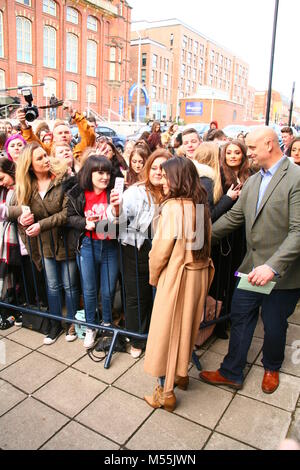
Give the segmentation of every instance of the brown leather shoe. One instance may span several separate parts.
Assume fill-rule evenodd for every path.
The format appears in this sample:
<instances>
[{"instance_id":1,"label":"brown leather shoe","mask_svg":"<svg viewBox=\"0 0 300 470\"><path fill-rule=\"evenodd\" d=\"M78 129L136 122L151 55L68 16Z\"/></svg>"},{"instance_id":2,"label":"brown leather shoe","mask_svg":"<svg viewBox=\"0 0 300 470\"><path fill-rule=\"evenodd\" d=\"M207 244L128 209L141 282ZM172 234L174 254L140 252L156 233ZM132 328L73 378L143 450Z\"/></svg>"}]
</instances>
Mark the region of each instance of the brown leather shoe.
<instances>
[{"instance_id":1,"label":"brown leather shoe","mask_svg":"<svg viewBox=\"0 0 300 470\"><path fill-rule=\"evenodd\" d=\"M275 392L277 389L279 385L279 372L277 371L271 371L265 370L264 378L263 379L262 384L262 388L263 392L267 394L271 394Z\"/></svg>"},{"instance_id":2,"label":"brown leather shoe","mask_svg":"<svg viewBox=\"0 0 300 470\"><path fill-rule=\"evenodd\" d=\"M165 395L163 391L163 387L157 386L154 391L152 396L144 396L144 399L153 409L162 408L169 412L173 412L175 410L176 404L176 398L174 393L173 392L166 396Z\"/></svg>"},{"instance_id":3,"label":"brown leather shoe","mask_svg":"<svg viewBox=\"0 0 300 470\"><path fill-rule=\"evenodd\" d=\"M181 390L186 391L188 387L189 383L189 376L183 377L175 376L174 386L176 386Z\"/></svg>"},{"instance_id":4,"label":"brown leather shoe","mask_svg":"<svg viewBox=\"0 0 300 470\"><path fill-rule=\"evenodd\" d=\"M236 390L240 390L243 386L244 385L229 380L224 377L220 374L219 370L215 371L211 371L213 372L207 371L202 371L199 375L200 379L207 383L214 385L223 385L227 386Z\"/></svg>"}]
</instances>

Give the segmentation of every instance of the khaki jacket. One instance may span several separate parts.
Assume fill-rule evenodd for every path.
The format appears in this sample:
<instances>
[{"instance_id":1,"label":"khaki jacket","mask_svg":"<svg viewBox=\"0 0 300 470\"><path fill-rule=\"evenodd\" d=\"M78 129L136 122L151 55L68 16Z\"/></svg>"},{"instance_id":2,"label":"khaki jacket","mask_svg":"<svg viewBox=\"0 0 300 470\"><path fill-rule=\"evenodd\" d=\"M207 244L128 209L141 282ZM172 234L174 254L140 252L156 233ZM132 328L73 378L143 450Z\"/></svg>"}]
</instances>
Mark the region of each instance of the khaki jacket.
<instances>
[{"instance_id":1,"label":"khaki jacket","mask_svg":"<svg viewBox=\"0 0 300 470\"><path fill-rule=\"evenodd\" d=\"M218 220L213 226L213 241L221 240L225 236L238 228L245 223L246 227L247 253L238 271L248 274L254 268L266 264L278 273L280 277L275 278L277 289L295 289L300 288L300 169L286 158L281 164L268 186L260 205L258 212L256 211L262 177L260 172L248 179L237 202L232 209Z\"/></svg>"}]
</instances>

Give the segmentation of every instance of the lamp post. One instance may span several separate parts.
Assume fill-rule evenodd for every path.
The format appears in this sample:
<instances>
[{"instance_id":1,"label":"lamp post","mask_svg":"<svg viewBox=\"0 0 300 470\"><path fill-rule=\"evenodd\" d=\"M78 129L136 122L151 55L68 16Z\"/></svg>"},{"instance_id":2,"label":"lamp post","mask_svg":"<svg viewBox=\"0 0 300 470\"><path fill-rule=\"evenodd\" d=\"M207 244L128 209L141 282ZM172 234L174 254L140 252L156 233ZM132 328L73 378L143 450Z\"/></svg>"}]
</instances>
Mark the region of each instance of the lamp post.
<instances>
[{"instance_id":1,"label":"lamp post","mask_svg":"<svg viewBox=\"0 0 300 470\"><path fill-rule=\"evenodd\" d=\"M213 121L214 107L214 90L212 90L212 94L211 107L211 117L210 121L212 122Z\"/></svg>"},{"instance_id":2,"label":"lamp post","mask_svg":"<svg viewBox=\"0 0 300 470\"><path fill-rule=\"evenodd\" d=\"M292 94L290 106L289 121L289 127L291 127L292 123L293 110L294 102L295 86L295 82L293 82L293 85Z\"/></svg>"},{"instance_id":3,"label":"lamp post","mask_svg":"<svg viewBox=\"0 0 300 470\"><path fill-rule=\"evenodd\" d=\"M272 43L271 54L270 71L269 80L268 97L266 113L266 119L265 123L267 127L268 126L270 121L270 113L272 97L272 86L273 74L274 62L275 48L276 42L277 24L278 16L279 4L279 0L275 0L274 22L273 29L273 34Z\"/></svg>"},{"instance_id":4,"label":"lamp post","mask_svg":"<svg viewBox=\"0 0 300 470\"><path fill-rule=\"evenodd\" d=\"M137 34L139 38L138 59L138 75L137 82L138 86L137 91L137 113L136 120L137 126L139 126L140 120L140 96L141 72L141 36L139 32L137 32Z\"/></svg>"}]
</instances>

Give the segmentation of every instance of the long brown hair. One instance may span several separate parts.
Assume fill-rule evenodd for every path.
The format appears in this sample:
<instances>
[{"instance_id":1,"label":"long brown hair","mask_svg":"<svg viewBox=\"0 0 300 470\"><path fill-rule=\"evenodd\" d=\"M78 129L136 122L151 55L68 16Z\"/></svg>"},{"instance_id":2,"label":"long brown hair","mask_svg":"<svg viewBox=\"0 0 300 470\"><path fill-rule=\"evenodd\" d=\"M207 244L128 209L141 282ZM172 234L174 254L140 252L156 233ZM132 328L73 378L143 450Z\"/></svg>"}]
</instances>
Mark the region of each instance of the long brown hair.
<instances>
[{"instance_id":1,"label":"long brown hair","mask_svg":"<svg viewBox=\"0 0 300 470\"><path fill-rule=\"evenodd\" d=\"M172 158L172 154L164 149L158 149L150 155L146 163L141 176L141 181L139 184L145 186L147 194L150 193L153 198L155 203L159 203L163 197L162 188L153 186L150 180L150 172L153 165L156 159L160 158L164 158L168 160Z\"/></svg>"},{"instance_id":2,"label":"long brown hair","mask_svg":"<svg viewBox=\"0 0 300 470\"><path fill-rule=\"evenodd\" d=\"M169 193L164 197L163 202L164 202L170 199L190 199L193 203L196 210L197 205L204 205L204 218L203 222L204 226L204 244L202 249L192 251L194 260L198 260L202 258L206 258L210 256L210 240L211 230L210 215L208 205L206 190L202 186L195 165L189 159L178 157L174 157L162 164L162 168L165 172L169 187ZM196 230L194 226L192 230Z\"/></svg>"},{"instance_id":3,"label":"long brown hair","mask_svg":"<svg viewBox=\"0 0 300 470\"><path fill-rule=\"evenodd\" d=\"M225 185L228 190L232 184L236 186L237 184L237 177L235 172L227 165L226 158L226 154L227 148L231 145L238 146L242 153L242 161L239 169L238 176L239 180L243 185L250 175L250 171L249 162L247 155L247 147L239 140L233 140L232 142L228 142L222 149L221 154L221 165L223 172L225 180Z\"/></svg>"},{"instance_id":4,"label":"long brown hair","mask_svg":"<svg viewBox=\"0 0 300 470\"><path fill-rule=\"evenodd\" d=\"M219 155L219 147L216 143L210 142L204 142L196 149L195 154L195 160L201 164L206 165L213 169L214 173L214 193L213 191L214 204L217 204L223 195L220 166Z\"/></svg>"},{"instance_id":5,"label":"long brown hair","mask_svg":"<svg viewBox=\"0 0 300 470\"><path fill-rule=\"evenodd\" d=\"M143 161L143 169L149 156L149 155L148 151L141 147L135 147L131 153L129 159L129 169L127 178L127 182L129 186L134 184L141 180L142 172L139 174L135 173L135 172L132 167L132 160L135 155L138 155Z\"/></svg>"}]
</instances>

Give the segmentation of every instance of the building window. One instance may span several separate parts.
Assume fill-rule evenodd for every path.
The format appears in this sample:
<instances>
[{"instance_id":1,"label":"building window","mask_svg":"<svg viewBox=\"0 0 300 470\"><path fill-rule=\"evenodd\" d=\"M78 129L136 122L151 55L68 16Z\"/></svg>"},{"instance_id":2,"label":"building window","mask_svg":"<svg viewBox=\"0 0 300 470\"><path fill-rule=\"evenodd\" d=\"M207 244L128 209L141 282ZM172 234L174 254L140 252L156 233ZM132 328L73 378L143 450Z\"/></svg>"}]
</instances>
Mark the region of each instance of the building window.
<instances>
[{"instance_id":1,"label":"building window","mask_svg":"<svg viewBox=\"0 0 300 470\"><path fill-rule=\"evenodd\" d=\"M54 78L50 77L45 77L43 80L44 84L45 84L43 92L44 96L50 98L53 93L56 97L56 81Z\"/></svg>"},{"instance_id":2,"label":"building window","mask_svg":"<svg viewBox=\"0 0 300 470\"><path fill-rule=\"evenodd\" d=\"M215 59L215 54L213 50L210 52L210 59L213 63Z\"/></svg>"},{"instance_id":3,"label":"building window","mask_svg":"<svg viewBox=\"0 0 300 470\"><path fill-rule=\"evenodd\" d=\"M18 73L17 78L17 85L18 87L25 86L31 86L33 82L32 81L32 77L30 74L21 72L23 73ZM21 93L20 89L18 92L19 93Z\"/></svg>"},{"instance_id":4,"label":"building window","mask_svg":"<svg viewBox=\"0 0 300 470\"><path fill-rule=\"evenodd\" d=\"M4 53L3 40L3 15L1 10L0 13L0 57L4 57Z\"/></svg>"},{"instance_id":5,"label":"building window","mask_svg":"<svg viewBox=\"0 0 300 470\"><path fill-rule=\"evenodd\" d=\"M147 55L148 54L144 53L142 55L142 65L144 68L147 64Z\"/></svg>"},{"instance_id":6,"label":"building window","mask_svg":"<svg viewBox=\"0 0 300 470\"><path fill-rule=\"evenodd\" d=\"M153 69L151 72L151 83L154 83L155 79L155 72Z\"/></svg>"},{"instance_id":7,"label":"building window","mask_svg":"<svg viewBox=\"0 0 300 470\"><path fill-rule=\"evenodd\" d=\"M119 15L122 16L123 16L123 1L120 1L119 8Z\"/></svg>"},{"instance_id":8,"label":"building window","mask_svg":"<svg viewBox=\"0 0 300 470\"><path fill-rule=\"evenodd\" d=\"M72 23L74 24L78 24L79 22L79 15L77 10L73 8L69 7L67 7L67 11L66 16L67 21Z\"/></svg>"},{"instance_id":9,"label":"building window","mask_svg":"<svg viewBox=\"0 0 300 470\"><path fill-rule=\"evenodd\" d=\"M43 12L49 14L53 16L56 16L56 2L52 0L43 0Z\"/></svg>"},{"instance_id":10,"label":"building window","mask_svg":"<svg viewBox=\"0 0 300 470\"><path fill-rule=\"evenodd\" d=\"M88 16L87 21L87 29L97 32L98 24L98 22L96 18L92 16Z\"/></svg>"},{"instance_id":11,"label":"building window","mask_svg":"<svg viewBox=\"0 0 300 470\"><path fill-rule=\"evenodd\" d=\"M189 52L187 56L187 62L190 66L192 62L192 54Z\"/></svg>"},{"instance_id":12,"label":"building window","mask_svg":"<svg viewBox=\"0 0 300 470\"><path fill-rule=\"evenodd\" d=\"M31 0L15 0L19 3L21 3L27 6L31 6Z\"/></svg>"},{"instance_id":13,"label":"building window","mask_svg":"<svg viewBox=\"0 0 300 470\"><path fill-rule=\"evenodd\" d=\"M113 81L115 80L116 66L116 49L115 47L111 47L110 50L110 67L109 80Z\"/></svg>"},{"instance_id":14,"label":"building window","mask_svg":"<svg viewBox=\"0 0 300 470\"><path fill-rule=\"evenodd\" d=\"M153 68L157 68L158 56L154 54L153 53L152 62L152 66Z\"/></svg>"},{"instance_id":15,"label":"building window","mask_svg":"<svg viewBox=\"0 0 300 470\"><path fill-rule=\"evenodd\" d=\"M44 54L43 63L45 67L55 68L56 66L56 30L53 28L48 26L44 26Z\"/></svg>"},{"instance_id":16,"label":"building window","mask_svg":"<svg viewBox=\"0 0 300 470\"><path fill-rule=\"evenodd\" d=\"M185 64L182 64L181 69L181 77L184 77L185 76L186 68Z\"/></svg>"},{"instance_id":17,"label":"building window","mask_svg":"<svg viewBox=\"0 0 300 470\"><path fill-rule=\"evenodd\" d=\"M97 90L96 86L89 84L86 87L86 101L89 103L96 103L96 100Z\"/></svg>"},{"instance_id":18,"label":"building window","mask_svg":"<svg viewBox=\"0 0 300 470\"><path fill-rule=\"evenodd\" d=\"M23 62L28 63L32 63L32 34L31 30L32 26L30 21L23 17L16 17L17 41L17 60Z\"/></svg>"},{"instance_id":19,"label":"building window","mask_svg":"<svg viewBox=\"0 0 300 470\"><path fill-rule=\"evenodd\" d=\"M73 81L66 81L66 97L68 100L77 101L77 83Z\"/></svg>"},{"instance_id":20,"label":"building window","mask_svg":"<svg viewBox=\"0 0 300 470\"><path fill-rule=\"evenodd\" d=\"M71 33L67 33L67 40L66 57L67 61L66 62L66 71L70 72L77 73L78 69L78 37L75 35Z\"/></svg>"},{"instance_id":21,"label":"building window","mask_svg":"<svg viewBox=\"0 0 300 470\"><path fill-rule=\"evenodd\" d=\"M6 88L5 87L5 74L4 70L0 69L0 89Z\"/></svg>"},{"instance_id":22,"label":"building window","mask_svg":"<svg viewBox=\"0 0 300 470\"><path fill-rule=\"evenodd\" d=\"M173 47L174 43L174 36L173 32L170 36L170 46Z\"/></svg>"},{"instance_id":23,"label":"building window","mask_svg":"<svg viewBox=\"0 0 300 470\"><path fill-rule=\"evenodd\" d=\"M87 43L87 70L86 72L88 76L96 77L97 63L97 44L96 42L92 40L88 40Z\"/></svg>"},{"instance_id":24,"label":"building window","mask_svg":"<svg viewBox=\"0 0 300 470\"><path fill-rule=\"evenodd\" d=\"M187 36L183 36L182 46L184 49L187 48L188 43L188 39Z\"/></svg>"},{"instance_id":25,"label":"building window","mask_svg":"<svg viewBox=\"0 0 300 470\"><path fill-rule=\"evenodd\" d=\"M141 74L141 78L142 82L146 83L146 69L142 69Z\"/></svg>"},{"instance_id":26,"label":"building window","mask_svg":"<svg viewBox=\"0 0 300 470\"><path fill-rule=\"evenodd\" d=\"M156 86L152 86L152 96L151 94L152 98L152 99L156 99L157 93L157 88Z\"/></svg>"},{"instance_id":27,"label":"building window","mask_svg":"<svg viewBox=\"0 0 300 470\"><path fill-rule=\"evenodd\" d=\"M168 85L168 76L169 75L165 74L164 75L163 83L164 87L167 87Z\"/></svg>"}]
</instances>

